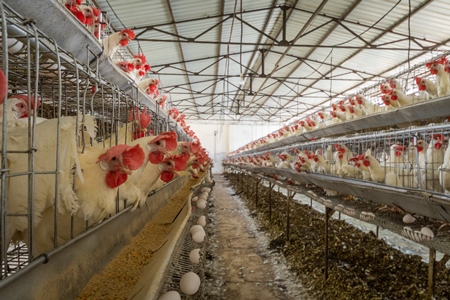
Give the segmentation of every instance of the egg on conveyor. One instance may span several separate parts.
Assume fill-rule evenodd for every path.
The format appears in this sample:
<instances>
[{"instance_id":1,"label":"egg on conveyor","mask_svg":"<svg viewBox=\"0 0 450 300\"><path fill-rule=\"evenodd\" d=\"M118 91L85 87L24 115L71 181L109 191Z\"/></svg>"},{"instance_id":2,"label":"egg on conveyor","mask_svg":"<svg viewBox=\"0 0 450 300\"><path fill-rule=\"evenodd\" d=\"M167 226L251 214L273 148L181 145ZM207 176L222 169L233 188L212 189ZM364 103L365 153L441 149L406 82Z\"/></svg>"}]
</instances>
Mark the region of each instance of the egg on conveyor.
<instances>
[{"instance_id":1,"label":"egg on conveyor","mask_svg":"<svg viewBox=\"0 0 450 300\"><path fill-rule=\"evenodd\" d=\"M434 234L432 230L431 229L427 227L423 227L420 232L428 238L426 239L430 239L434 238Z\"/></svg>"},{"instance_id":2,"label":"egg on conveyor","mask_svg":"<svg viewBox=\"0 0 450 300\"><path fill-rule=\"evenodd\" d=\"M413 223L413 222L417 219L414 217L410 214L406 214L403 218L403 222L407 224Z\"/></svg>"},{"instance_id":3,"label":"egg on conveyor","mask_svg":"<svg viewBox=\"0 0 450 300\"><path fill-rule=\"evenodd\" d=\"M196 197L193 197L191 201L194 202L195 202L199 199L196 195Z\"/></svg>"},{"instance_id":4,"label":"egg on conveyor","mask_svg":"<svg viewBox=\"0 0 450 300\"><path fill-rule=\"evenodd\" d=\"M203 192L206 192L208 193L212 190L210 189L212 188L204 187L200 190Z\"/></svg>"},{"instance_id":5,"label":"egg on conveyor","mask_svg":"<svg viewBox=\"0 0 450 300\"><path fill-rule=\"evenodd\" d=\"M189 255L190 261L194 264L198 264L200 261L200 249L196 248L198 249L195 249L191 250L190 254Z\"/></svg>"},{"instance_id":6,"label":"egg on conveyor","mask_svg":"<svg viewBox=\"0 0 450 300\"><path fill-rule=\"evenodd\" d=\"M204 216L200 216L197 221L197 224L202 226L203 228L206 224L206 217Z\"/></svg>"},{"instance_id":7,"label":"egg on conveyor","mask_svg":"<svg viewBox=\"0 0 450 300\"><path fill-rule=\"evenodd\" d=\"M201 209L205 209L207 204L207 202L203 200L199 200L197 203L197 208Z\"/></svg>"},{"instance_id":8,"label":"egg on conveyor","mask_svg":"<svg viewBox=\"0 0 450 300\"><path fill-rule=\"evenodd\" d=\"M205 236L206 234L204 230L200 230L196 231L193 235L192 233L192 238L195 243L200 243L204 242Z\"/></svg>"},{"instance_id":9,"label":"egg on conveyor","mask_svg":"<svg viewBox=\"0 0 450 300\"><path fill-rule=\"evenodd\" d=\"M181 298L180 294L176 291L169 291L159 297L158 300L181 300Z\"/></svg>"},{"instance_id":10,"label":"egg on conveyor","mask_svg":"<svg viewBox=\"0 0 450 300\"><path fill-rule=\"evenodd\" d=\"M190 229L190 233L192 236L195 232L200 231L204 231L203 227L201 225L197 224L198 225L193 225Z\"/></svg>"},{"instance_id":11,"label":"egg on conveyor","mask_svg":"<svg viewBox=\"0 0 450 300\"><path fill-rule=\"evenodd\" d=\"M192 272L186 272L181 278L180 283L180 287L181 291L187 295L191 295L195 294L198 290L200 286L201 280L200 282L200 278L196 273Z\"/></svg>"},{"instance_id":12,"label":"egg on conveyor","mask_svg":"<svg viewBox=\"0 0 450 300\"><path fill-rule=\"evenodd\" d=\"M208 194L203 193L201 194L200 195L198 199L201 200L205 200L206 201L208 197Z\"/></svg>"}]
</instances>

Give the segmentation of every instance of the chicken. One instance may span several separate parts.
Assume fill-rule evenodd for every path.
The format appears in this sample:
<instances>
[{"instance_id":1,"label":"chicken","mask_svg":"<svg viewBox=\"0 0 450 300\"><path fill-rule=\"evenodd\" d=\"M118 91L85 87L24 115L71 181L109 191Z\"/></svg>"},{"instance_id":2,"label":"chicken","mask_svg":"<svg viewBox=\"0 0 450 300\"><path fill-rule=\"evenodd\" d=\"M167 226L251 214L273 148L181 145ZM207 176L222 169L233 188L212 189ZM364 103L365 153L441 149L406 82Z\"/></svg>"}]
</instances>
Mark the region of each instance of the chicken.
<instances>
[{"instance_id":1,"label":"chicken","mask_svg":"<svg viewBox=\"0 0 450 300\"><path fill-rule=\"evenodd\" d=\"M51 207L57 206L58 212L68 211L70 215L78 211L79 205L78 197L72 188L73 178L72 169L74 165L77 172L76 180L82 184L85 179L81 171L82 167L77 153L76 136L77 132L76 123L76 117L62 117L59 119L51 119L36 125L36 136L34 148L36 149L32 171L37 173L34 177L34 197L33 206L34 226L38 225L44 210ZM16 231L22 232L28 228L28 220L26 216L28 211L28 176L13 176L8 179L7 204L7 213L13 215L25 215L12 217L8 221L6 237L8 242ZM8 151L15 151L7 155L10 174L24 173L29 171L27 155L28 145L28 127L15 127L8 132ZM90 132L95 132L95 125L93 117L85 116L83 125L87 127ZM55 171L58 175L58 195L55 195L56 181ZM58 123L60 124L59 141L56 139L58 130Z\"/></svg>"},{"instance_id":2,"label":"chicken","mask_svg":"<svg viewBox=\"0 0 450 300\"><path fill-rule=\"evenodd\" d=\"M442 145L445 138L440 134L433 134L429 144L426 150L425 157L425 161L422 161L420 167L425 170L422 175L422 187L432 191L443 192L442 187L439 182L439 172L438 168L443 164L443 152Z\"/></svg>"},{"instance_id":3,"label":"chicken","mask_svg":"<svg viewBox=\"0 0 450 300\"><path fill-rule=\"evenodd\" d=\"M86 24L86 17L84 12L80 7L82 0L78 0L74 1L72 0L68 0L67 2L66 0L65 6L82 24Z\"/></svg>"},{"instance_id":4,"label":"chicken","mask_svg":"<svg viewBox=\"0 0 450 300\"><path fill-rule=\"evenodd\" d=\"M369 168L363 164L363 160L365 155L358 155L360 156L355 156L350 159L354 166L360 170L362 177L362 179L367 181L371 181L371 176Z\"/></svg>"},{"instance_id":5,"label":"chicken","mask_svg":"<svg viewBox=\"0 0 450 300\"><path fill-rule=\"evenodd\" d=\"M131 109L128 119L130 122L122 126L117 133L117 136L112 136L104 140L104 144L107 146L111 146L117 144L127 144L134 140L145 136L147 129L151 122L151 117L150 112L140 111L137 107L134 111L134 113Z\"/></svg>"},{"instance_id":6,"label":"chicken","mask_svg":"<svg viewBox=\"0 0 450 300\"><path fill-rule=\"evenodd\" d=\"M401 186L401 183L399 179L395 173L391 171L386 173L386 171L380 164L377 159L370 154L366 153L363 160L362 161L364 165L364 166L368 167L370 172L372 182L373 181L379 183L383 183L387 185L397 186Z\"/></svg>"},{"instance_id":7,"label":"chicken","mask_svg":"<svg viewBox=\"0 0 450 300\"><path fill-rule=\"evenodd\" d=\"M384 84L380 84L380 90L382 94L387 94L392 90L389 84L390 83L382 83Z\"/></svg>"},{"instance_id":8,"label":"chicken","mask_svg":"<svg viewBox=\"0 0 450 300\"><path fill-rule=\"evenodd\" d=\"M140 88L147 94L156 97L158 96L156 90L157 92L158 88L159 80L154 78L149 78L141 80L138 84L139 88Z\"/></svg>"},{"instance_id":9,"label":"chicken","mask_svg":"<svg viewBox=\"0 0 450 300\"><path fill-rule=\"evenodd\" d=\"M108 216L116 212L116 201L117 189L121 184L125 183L132 171L141 167L145 159L145 154L142 148L138 145L132 146L122 144L107 149L97 146L86 148L85 153L80 154L80 163L83 170L83 175L85 179L84 183L77 180L75 184L75 192L79 199L80 207L85 220L92 224L99 222Z\"/></svg>"},{"instance_id":10,"label":"chicken","mask_svg":"<svg viewBox=\"0 0 450 300\"><path fill-rule=\"evenodd\" d=\"M147 63L145 55L141 54L137 54L136 56L135 54L133 59L125 60L113 60L114 64L115 64L124 72L128 75L134 80L135 80L136 82L137 78L141 78L140 72L144 70L144 74L141 75L143 76L149 70L149 66Z\"/></svg>"},{"instance_id":11,"label":"chicken","mask_svg":"<svg viewBox=\"0 0 450 300\"><path fill-rule=\"evenodd\" d=\"M179 156L173 155L167 157L157 165L155 169L148 168L152 165L148 164L140 180L138 185L146 199L148 194L152 191L161 188L165 183L169 182L174 179L176 174L178 174L177 170L181 170L186 165L184 159Z\"/></svg>"},{"instance_id":12,"label":"chicken","mask_svg":"<svg viewBox=\"0 0 450 300\"><path fill-rule=\"evenodd\" d=\"M32 94L32 101L29 101L28 95L22 94L14 94L9 97L6 105L7 107L6 112L7 110L7 119L10 120L16 119L27 118L30 109L31 116L33 116L35 107L34 106L34 97ZM0 106L0 118L4 117L3 116L3 110L4 105L2 103ZM41 98L37 97L36 108L40 106L40 99ZM45 119L40 119L41 121ZM29 106L29 102L31 103Z\"/></svg>"},{"instance_id":13,"label":"chicken","mask_svg":"<svg viewBox=\"0 0 450 300\"><path fill-rule=\"evenodd\" d=\"M116 32L106 37L101 40L101 43L103 47L103 51L101 59L103 59L108 58L106 57L112 58L115 53L120 46L126 46L129 42L135 38L135 34L133 30L127 28L120 31L121 32Z\"/></svg>"},{"instance_id":14,"label":"chicken","mask_svg":"<svg viewBox=\"0 0 450 300\"><path fill-rule=\"evenodd\" d=\"M393 90L398 90L403 91L402 85L400 83L398 79L392 78L388 80L389 87Z\"/></svg>"},{"instance_id":15,"label":"chicken","mask_svg":"<svg viewBox=\"0 0 450 300\"><path fill-rule=\"evenodd\" d=\"M415 76L415 81L418 87L419 91L426 91L429 96L430 99L433 99L438 97L438 91L435 83L432 81L428 79ZM425 100L427 99L422 99Z\"/></svg>"},{"instance_id":16,"label":"chicken","mask_svg":"<svg viewBox=\"0 0 450 300\"><path fill-rule=\"evenodd\" d=\"M448 74L445 70L445 66L447 63L447 59L444 57L438 60L426 63L426 66L429 70L431 74L436 75L436 79L435 82L437 89L438 96L441 97L450 94L450 79Z\"/></svg>"},{"instance_id":17,"label":"chicken","mask_svg":"<svg viewBox=\"0 0 450 300\"><path fill-rule=\"evenodd\" d=\"M325 127L331 124L332 123L332 119L331 115L325 112L321 111L320 110L317 114L319 118L319 127ZM320 125L321 124L323 125Z\"/></svg>"},{"instance_id":18,"label":"chicken","mask_svg":"<svg viewBox=\"0 0 450 300\"><path fill-rule=\"evenodd\" d=\"M347 118L345 119L349 120L353 120L362 117L363 114L361 109L355 106L347 105L345 107Z\"/></svg>"},{"instance_id":19,"label":"chicken","mask_svg":"<svg viewBox=\"0 0 450 300\"><path fill-rule=\"evenodd\" d=\"M318 153L317 152L314 156L313 161L316 163L315 172L320 173L330 174L330 167L326 162L322 155Z\"/></svg>"},{"instance_id":20,"label":"chicken","mask_svg":"<svg viewBox=\"0 0 450 300\"><path fill-rule=\"evenodd\" d=\"M390 94L391 104L392 106L392 101L394 101L394 102L393 106L397 106L402 107L413 104L414 99L413 96L407 96L402 90L396 89L397 90L393 90L388 94ZM395 104L396 101L398 105Z\"/></svg>"},{"instance_id":21,"label":"chicken","mask_svg":"<svg viewBox=\"0 0 450 300\"><path fill-rule=\"evenodd\" d=\"M444 155L443 164L439 167L438 172L439 170L439 181L443 189L446 194L450 194L450 146L447 146L447 148Z\"/></svg>"},{"instance_id":22,"label":"chicken","mask_svg":"<svg viewBox=\"0 0 450 300\"><path fill-rule=\"evenodd\" d=\"M146 201L146 194L143 194L138 184L143 173L146 168L148 162L155 165L163 161L164 155L173 150L176 145L177 136L175 132L164 132L159 135L155 137L155 136L140 138L133 141L128 145L133 146L139 145L143 149L145 157L142 165L131 174L126 182L119 189L119 201L126 201L126 205L133 204L133 211L139 205ZM150 169L153 169L157 173L156 167L150 165Z\"/></svg>"},{"instance_id":23,"label":"chicken","mask_svg":"<svg viewBox=\"0 0 450 300\"><path fill-rule=\"evenodd\" d=\"M80 162L83 169L84 182L77 180L75 184L75 190L80 202L81 208L76 215L73 216L73 223L72 223L70 214L60 212L57 216L57 242L58 246L65 244L72 236L75 237L82 233L86 228L86 222L88 222L88 226L92 226L101 221L109 215L116 213L116 196L118 187L127 181L128 176L141 166L145 158L143 150L139 145L132 146L124 145L118 145L108 149L97 147L90 147L85 153L80 155ZM44 211L42 221L35 227L34 244L34 250L33 252L35 256L52 250L54 246L54 207L49 207ZM28 235L25 231L23 236Z\"/></svg>"},{"instance_id":24,"label":"chicken","mask_svg":"<svg viewBox=\"0 0 450 300\"><path fill-rule=\"evenodd\" d=\"M369 101L363 96L360 95L356 95L355 98L356 103L357 103L362 106L362 109L365 114L368 115L375 113L377 113L379 110L379 106L374 104Z\"/></svg>"}]
</instances>

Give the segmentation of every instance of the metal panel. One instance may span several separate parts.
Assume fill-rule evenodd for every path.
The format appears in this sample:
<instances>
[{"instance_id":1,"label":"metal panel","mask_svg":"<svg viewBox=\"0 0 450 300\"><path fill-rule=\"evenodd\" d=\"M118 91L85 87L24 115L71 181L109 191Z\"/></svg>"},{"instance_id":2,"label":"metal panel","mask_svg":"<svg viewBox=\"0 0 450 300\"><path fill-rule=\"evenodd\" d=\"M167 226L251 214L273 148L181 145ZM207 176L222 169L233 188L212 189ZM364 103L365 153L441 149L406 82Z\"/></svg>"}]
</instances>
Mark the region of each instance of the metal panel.
<instances>
[{"instance_id":1,"label":"metal panel","mask_svg":"<svg viewBox=\"0 0 450 300\"><path fill-rule=\"evenodd\" d=\"M408 212L444 221L445 222L450 222L450 202L448 197L443 196L429 192L422 192L418 190L399 188L378 184L371 182L341 178L334 176L311 173L299 173L293 170L269 168L264 168L262 171L269 174L277 174L303 183L307 182L323 188L338 191L344 194L352 195L381 204L399 207ZM248 171L252 168L244 168ZM239 169L241 167L232 166Z\"/></svg>"},{"instance_id":2,"label":"metal panel","mask_svg":"<svg viewBox=\"0 0 450 300\"><path fill-rule=\"evenodd\" d=\"M75 18L71 14L63 5L54 0L38 1L16 0L4 0L6 4L25 18L35 20L37 28L44 32L55 40L60 47L69 51L80 61L87 64L94 56L87 52L88 47L93 53L98 55L102 53L102 48L100 44L88 30ZM48 17L50 11L52 17Z\"/></svg>"},{"instance_id":3,"label":"metal panel","mask_svg":"<svg viewBox=\"0 0 450 300\"><path fill-rule=\"evenodd\" d=\"M172 197L179 190L188 182L188 176L183 176L166 185L147 199L145 206L132 212L130 207L119 214L101 223L101 225L93 228L46 257L42 256L33 261L27 268L14 276L8 277L0 282L0 299L74 299L80 293L90 278L104 268L109 262L144 226Z\"/></svg>"}]
</instances>

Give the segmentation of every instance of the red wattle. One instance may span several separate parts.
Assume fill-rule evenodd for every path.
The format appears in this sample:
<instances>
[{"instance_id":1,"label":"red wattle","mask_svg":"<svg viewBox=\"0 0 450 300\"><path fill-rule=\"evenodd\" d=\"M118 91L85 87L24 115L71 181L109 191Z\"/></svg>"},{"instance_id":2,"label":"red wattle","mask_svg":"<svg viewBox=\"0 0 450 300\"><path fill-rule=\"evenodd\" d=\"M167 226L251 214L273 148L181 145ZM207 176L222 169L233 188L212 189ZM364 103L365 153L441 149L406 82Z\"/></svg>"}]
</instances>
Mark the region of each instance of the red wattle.
<instances>
[{"instance_id":1,"label":"red wattle","mask_svg":"<svg viewBox=\"0 0 450 300\"><path fill-rule=\"evenodd\" d=\"M363 161L363 165L367 167L371 166L370 165L370 162L368 161Z\"/></svg>"},{"instance_id":2,"label":"red wattle","mask_svg":"<svg viewBox=\"0 0 450 300\"><path fill-rule=\"evenodd\" d=\"M128 176L126 173L122 173L118 170L116 171L109 171L106 176L105 180L107 185L111 188L115 188L126 182Z\"/></svg>"},{"instance_id":3,"label":"red wattle","mask_svg":"<svg viewBox=\"0 0 450 300\"><path fill-rule=\"evenodd\" d=\"M164 154L161 152L159 151L149 152L149 161L154 164L158 164L164 160Z\"/></svg>"},{"instance_id":4,"label":"red wattle","mask_svg":"<svg viewBox=\"0 0 450 300\"><path fill-rule=\"evenodd\" d=\"M162 171L160 177L161 180L165 182L168 182L172 180L174 176L173 172L169 171Z\"/></svg>"},{"instance_id":5,"label":"red wattle","mask_svg":"<svg viewBox=\"0 0 450 300\"><path fill-rule=\"evenodd\" d=\"M123 39L119 41L119 44L122 46L126 46L128 44L128 40L127 39Z\"/></svg>"}]
</instances>

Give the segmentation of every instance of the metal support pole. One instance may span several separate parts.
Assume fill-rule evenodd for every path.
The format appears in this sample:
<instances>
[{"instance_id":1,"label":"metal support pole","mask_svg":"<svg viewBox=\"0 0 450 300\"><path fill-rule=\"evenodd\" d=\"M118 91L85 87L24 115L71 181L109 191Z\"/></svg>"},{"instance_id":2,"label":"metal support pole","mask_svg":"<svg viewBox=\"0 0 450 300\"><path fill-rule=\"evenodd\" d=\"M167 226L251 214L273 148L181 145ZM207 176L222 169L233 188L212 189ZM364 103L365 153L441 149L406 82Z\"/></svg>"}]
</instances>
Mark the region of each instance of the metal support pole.
<instances>
[{"instance_id":1,"label":"metal support pole","mask_svg":"<svg viewBox=\"0 0 450 300\"><path fill-rule=\"evenodd\" d=\"M378 239L379 235L379 227L377 224L376 229L376 236Z\"/></svg>"},{"instance_id":2,"label":"metal support pole","mask_svg":"<svg viewBox=\"0 0 450 300\"><path fill-rule=\"evenodd\" d=\"M287 207L286 205L287 212L286 210L287 220L286 237L286 241L289 241L290 239L290 203L296 193L288 189L287 190Z\"/></svg>"},{"instance_id":3,"label":"metal support pole","mask_svg":"<svg viewBox=\"0 0 450 300\"><path fill-rule=\"evenodd\" d=\"M272 189L274 186L275 185L270 182L269 183L269 219L270 223L272 219Z\"/></svg>"},{"instance_id":4,"label":"metal support pole","mask_svg":"<svg viewBox=\"0 0 450 300\"><path fill-rule=\"evenodd\" d=\"M430 247L429 252L429 258L428 277L428 299L432 300L433 299L435 284L435 273L436 275L435 268L436 250Z\"/></svg>"},{"instance_id":5,"label":"metal support pole","mask_svg":"<svg viewBox=\"0 0 450 300\"><path fill-rule=\"evenodd\" d=\"M328 259L329 253L328 240L328 236L329 220L334 213L335 211L330 208L326 207L325 208L325 279L328 279Z\"/></svg>"},{"instance_id":6,"label":"metal support pole","mask_svg":"<svg viewBox=\"0 0 450 300\"><path fill-rule=\"evenodd\" d=\"M260 183L262 179L258 179L256 182L255 192L256 196L255 194L256 201L255 202L255 206L258 207L258 203L259 197L258 189L259 183Z\"/></svg>"},{"instance_id":7,"label":"metal support pole","mask_svg":"<svg viewBox=\"0 0 450 300\"><path fill-rule=\"evenodd\" d=\"M286 214L287 218L286 231L286 241L288 242L290 239L290 229L289 231L290 225L290 216L289 211L290 211L289 207L291 196L292 191L288 189L287 191L287 195Z\"/></svg>"}]
</instances>

